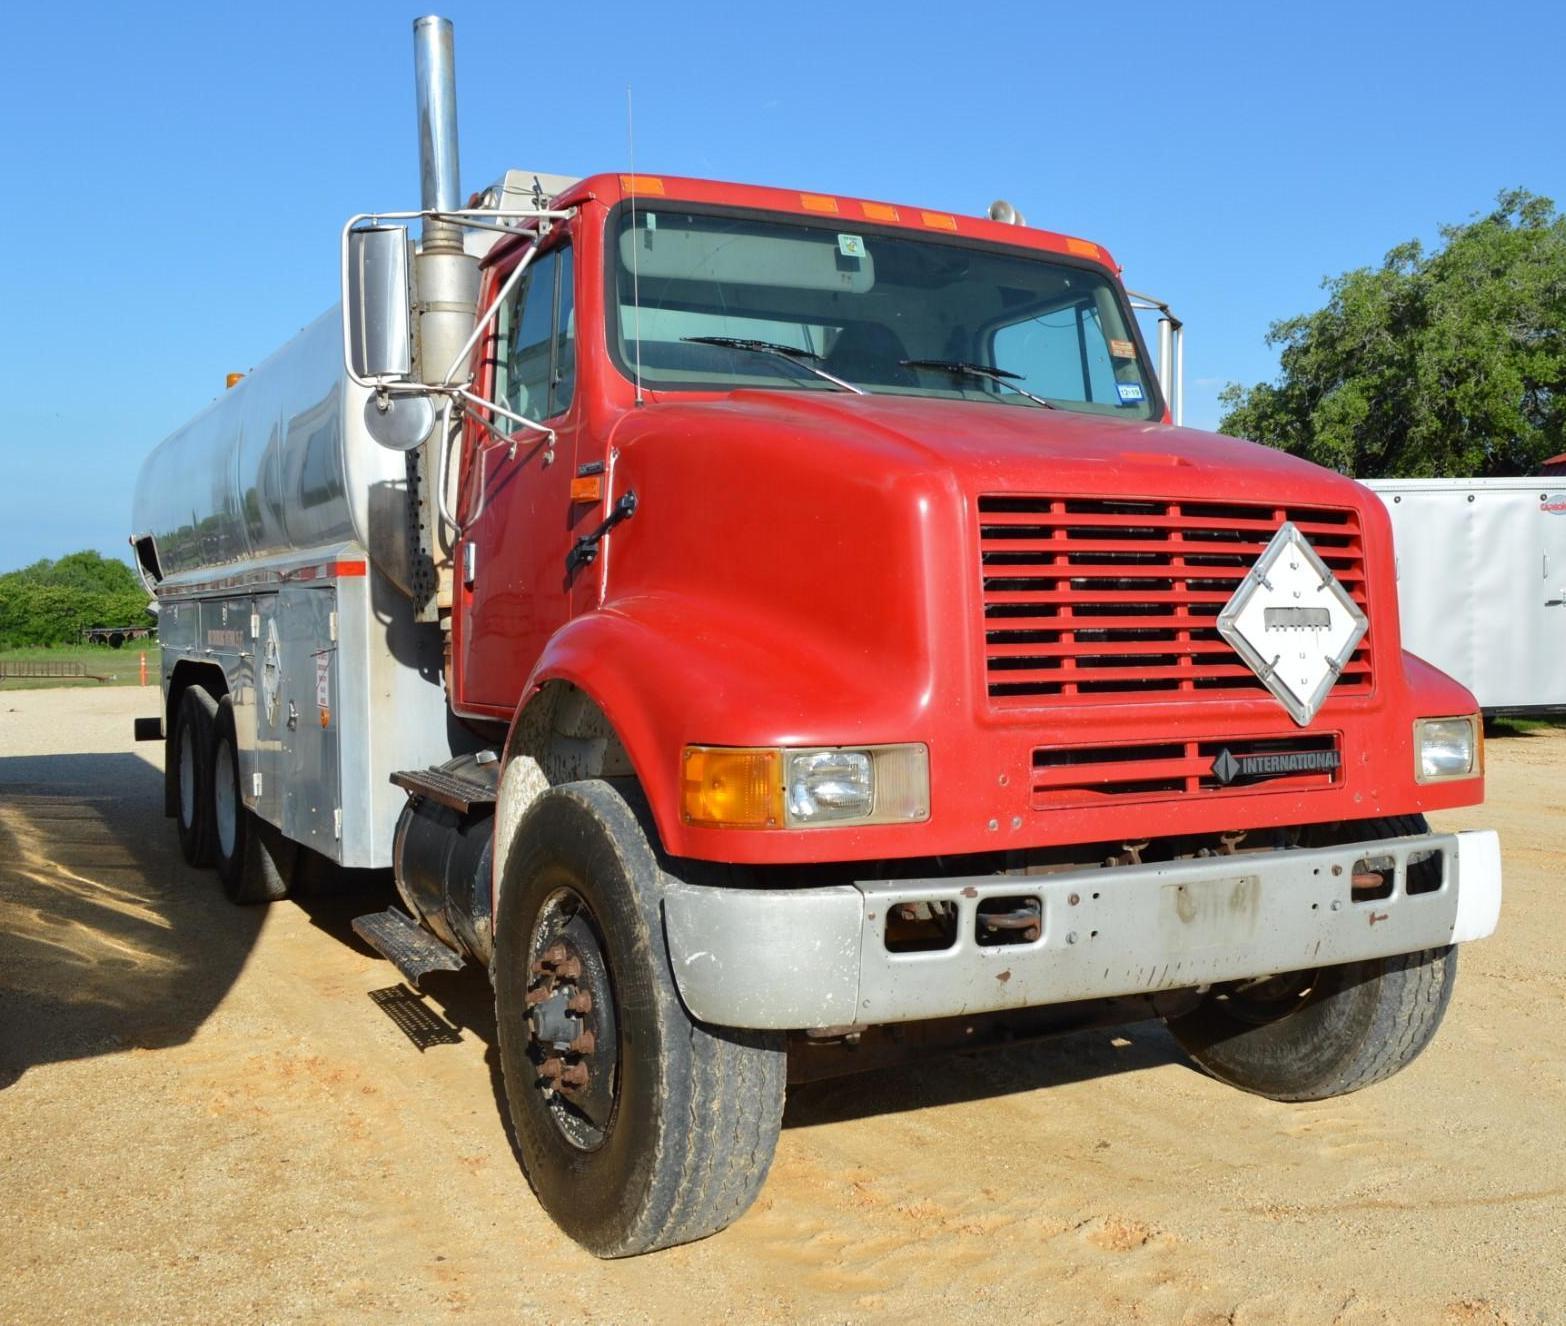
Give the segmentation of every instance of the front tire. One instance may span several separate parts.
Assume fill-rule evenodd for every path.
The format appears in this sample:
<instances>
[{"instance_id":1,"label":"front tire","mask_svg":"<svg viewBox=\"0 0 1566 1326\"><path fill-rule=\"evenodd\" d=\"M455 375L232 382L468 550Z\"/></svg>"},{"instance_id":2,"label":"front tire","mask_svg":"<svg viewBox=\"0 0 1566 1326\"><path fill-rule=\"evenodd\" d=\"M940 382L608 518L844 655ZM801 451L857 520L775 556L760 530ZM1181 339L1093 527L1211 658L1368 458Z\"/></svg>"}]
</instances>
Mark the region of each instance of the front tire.
<instances>
[{"instance_id":1,"label":"front tire","mask_svg":"<svg viewBox=\"0 0 1566 1326\"><path fill-rule=\"evenodd\" d=\"M1432 1040L1443 1018L1455 983L1458 950L1446 947L1279 976L1263 982L1233 985L1214 990L1190 1013L1168 1020L1169 1029L1191 1057L1213 1077L1246 1091L1282 1101L1314 1101L1347 1094L1386 1079L1411 1063ZM1421 815L1347 824L1309 835L1305 845L1316 846L1424 833L1428 827Z\"/></svg>"},{"instance_id":2,"label":"front tire","mask_svg":"<svg viewBox=\"0 0 1566 1326\"><path fill-rule=\"evenodd\" d=\"M213 727L211 766L211 821L214 858L225 893L236 904L254 904L281 900L288 895L297 847L247 808L242 797L239 752L232 699L227 697L218 705Z\"/></svg>"},{"instance_id":3,"label":"front tire","mask_svg":"<svg viewBox=\"0 0 1566 1326\"><path fill-rule=\"evenodd\" d=\"M665 945L661 914L662 865L640 817L619 791L602 779L552 787L538 798L519 827L501 880L494 966L501 1065L508 1105L525 1172L545 1210L569 1236L600 1257L628 1256L698 1239L724 1228L748 1208L765 1179L780 1128L787 1060L781 1033L725 1029L698 1024L679 1001Z\"/></svg>"}]
</instances>

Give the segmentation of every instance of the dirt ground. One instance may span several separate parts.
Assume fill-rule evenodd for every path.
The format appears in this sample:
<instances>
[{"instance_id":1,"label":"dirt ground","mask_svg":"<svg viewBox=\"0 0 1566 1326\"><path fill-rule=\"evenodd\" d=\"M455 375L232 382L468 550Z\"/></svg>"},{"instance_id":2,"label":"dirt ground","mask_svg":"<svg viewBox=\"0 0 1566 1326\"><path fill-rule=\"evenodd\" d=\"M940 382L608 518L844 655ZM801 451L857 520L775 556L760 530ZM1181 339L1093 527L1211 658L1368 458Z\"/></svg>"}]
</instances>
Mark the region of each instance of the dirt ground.
<instances>
[{"instance_id":1,"label":"dirt ground","mask_svg":"<svg viewBox=\"0 0 1566 1326\"><path fill-rule=\"evenodd\" d=\"M1566 1312L1566 979L1559 942L1566 925L1566 729L1545 729L1490 741L1490 806L1440 817L1441 827L1496 825L1504 835L1508 899L1498 935L1465 950L1453 1006L1432 1049L1392 1082L1335 1102L1291 1107L1241 1095L1194 1072L1155 1023L796 1088L773 1172L757 1206L731 1230L699 1244L627 1262L600 1263L578 1250L543 1217L514 1162L499 1108L489 988L477 971L451 977L418 1002L399 992L395 972L351 938L350 917L385 904L373 893L238 910L223 901L213 876L184 867L161 807L160 746L131 743L131 716L155 710L154 692L131 689L0 694L0 1321L753 1321L966 1320L1091 1323L1556 1323Z\"/></svg>"}]
</instances>

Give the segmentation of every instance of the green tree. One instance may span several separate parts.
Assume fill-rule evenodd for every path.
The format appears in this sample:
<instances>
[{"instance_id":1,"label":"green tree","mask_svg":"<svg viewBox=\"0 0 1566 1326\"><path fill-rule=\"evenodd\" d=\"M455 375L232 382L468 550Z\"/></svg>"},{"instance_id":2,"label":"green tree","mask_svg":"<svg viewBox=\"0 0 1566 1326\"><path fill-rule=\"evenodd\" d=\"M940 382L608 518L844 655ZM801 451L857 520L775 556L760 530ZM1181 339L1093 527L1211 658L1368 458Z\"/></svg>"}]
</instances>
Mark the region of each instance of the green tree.
<instances>
[{"instance_id":1,"label":"green tree","mask_svg":"<svg viewBox=\"0 0 1566 1326\"><path fill-rule=\"evenodd\" d=\"M1532 473L1549 456L1566 450L1566 220L1549 199L1518 190L1500 193L1494 210L1463 225L1441 227L1441 246L1428 254L1416 239L1392 249L1379 268L1359 268L1324 282L1326 307L1272 324L1266 342L1281 349L1277 381L1223 390L1221 432L1244 436L1355 476L1501 476Z\"/></svg>"},{"instance_id":2,"label":"green tree","mask_svg":"<svg viewBox=\"0 0 1566 1326\"><path fill-rule=\"evenodd\" d=\"M94 626L148 625L151 620L146 612L148 595L129 565L85 550L53 561L45 560L0 576L0 647L31 646L76 643L83 628Z\"/></svg>"}]
</instances>

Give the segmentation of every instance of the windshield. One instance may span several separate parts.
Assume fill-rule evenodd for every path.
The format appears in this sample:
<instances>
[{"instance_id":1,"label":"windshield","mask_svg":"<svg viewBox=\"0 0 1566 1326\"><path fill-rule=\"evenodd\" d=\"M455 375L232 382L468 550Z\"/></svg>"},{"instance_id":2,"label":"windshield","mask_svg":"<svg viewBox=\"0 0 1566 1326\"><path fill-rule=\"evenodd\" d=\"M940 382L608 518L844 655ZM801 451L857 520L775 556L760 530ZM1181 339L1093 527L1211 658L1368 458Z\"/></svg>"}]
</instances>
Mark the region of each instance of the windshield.
<instances>
[{"instance_id":1,"label":"windshield","mask_svg":"<svg viewBox=\"0 0 1566 1326\"><path fill-rule=\"evenodd\" d=\"M777 352L789 349L839 380L875 393L979 400L1034 410L1042 404L1144 420L1160 417L1153 377L1139 349L1119 287L1103 273L1051 257L852 227L847 219L830 224L651 207L620 212L610 265L618 314L609 321L612 346L628 376L639 364L643 382L653 389L704 390L750 387L827 391L842 389Z\"/></svg>"}]
</instances>

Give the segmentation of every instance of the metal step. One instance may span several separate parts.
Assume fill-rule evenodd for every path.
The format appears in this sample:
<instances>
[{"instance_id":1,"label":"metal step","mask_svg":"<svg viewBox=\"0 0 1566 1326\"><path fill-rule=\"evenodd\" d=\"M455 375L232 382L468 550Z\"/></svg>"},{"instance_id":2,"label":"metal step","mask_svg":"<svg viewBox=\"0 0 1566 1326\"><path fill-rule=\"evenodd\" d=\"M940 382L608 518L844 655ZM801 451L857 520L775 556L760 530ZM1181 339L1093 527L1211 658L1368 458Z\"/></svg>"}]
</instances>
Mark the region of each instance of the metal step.
<instances>
[{"instance_id":1,"label":"metal step","mask_svg":"<svg viewBox=\"0 0 1566 1326\"><path fill-rule=\"evenodd\" d=\"M461 777L445 770L431 769L392 772L390 781L413 795L425 797L464 815L474 808L493 805L497 799L495 787Z\"/></svg>"},{"instance_id":2,"label":"metal step","mask_svg":"<svg viewBox=\"0 0 1566 1326\"><path fill-rule=\"evenodd\" d=\"M357 917L351 923L356 934L395 966L408 982L416 987L424 975L436 970L457 971L465 964L463 958L396 907L392 907L384 912Z\"/></svg>"}]
</instances>

